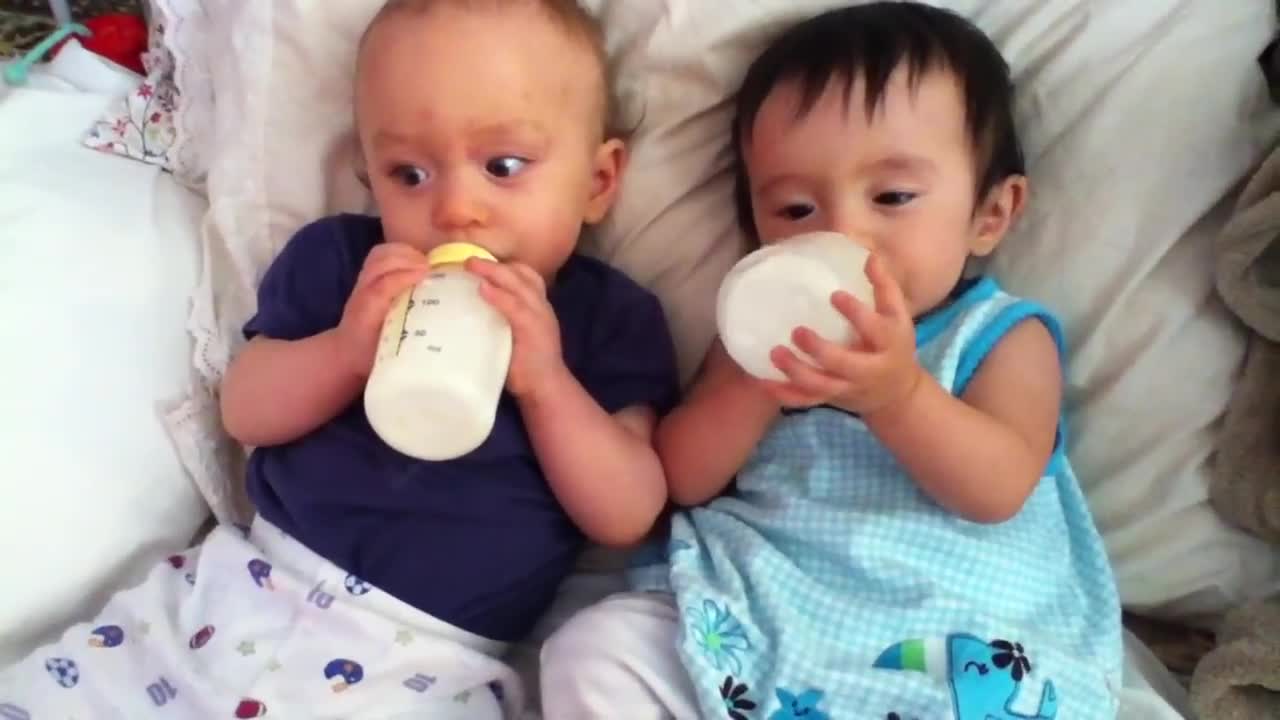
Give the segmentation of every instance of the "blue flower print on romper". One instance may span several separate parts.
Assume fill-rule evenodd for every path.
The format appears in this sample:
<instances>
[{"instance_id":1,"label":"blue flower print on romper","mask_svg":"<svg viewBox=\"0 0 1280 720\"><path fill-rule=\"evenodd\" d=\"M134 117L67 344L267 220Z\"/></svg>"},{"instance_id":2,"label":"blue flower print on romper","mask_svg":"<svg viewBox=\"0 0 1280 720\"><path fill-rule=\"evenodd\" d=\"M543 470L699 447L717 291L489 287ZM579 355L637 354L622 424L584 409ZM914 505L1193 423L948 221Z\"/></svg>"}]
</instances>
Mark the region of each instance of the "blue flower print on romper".
<instances>
[{"instance_id":1,"label":"blue flower print on romper","mask_svg":"<svg viewBox=\"0 0 1280 720\"><path fill-rule=\"evenodd\" d=\"M711 600L703 600L702 607L691 607L687 609L690 635L708 661L719 671L727 671L737 676L743 670L740 655L751 651L752 645L742 625L726 607L721 607Z\"/></svg>"},{"instance_id":2,"label":"blue flower print on romper","mask_svg":"<svg viewBox=\"0 0 1280 720\"><path fill-rule=\"evenodd\" d=\"M757 709L757 703L748 696L749 686L739 682L731 676L726 676L720 686L720 696L729 720L749 720L748 712Z\"/></svg>"},{"instance_id":3,"label":"blue flower print on romper","mask_svg":"<svg viewBox=\"0 0 1280 720\"><path fill-rule=\"evenodd\" d=\"M770 716L768 720L830 720L829 715L818 708L825 694L819 690L810 689L798 694L782 688L777 688L776 695L781 707Z\"/></svg>"}]
</instances>

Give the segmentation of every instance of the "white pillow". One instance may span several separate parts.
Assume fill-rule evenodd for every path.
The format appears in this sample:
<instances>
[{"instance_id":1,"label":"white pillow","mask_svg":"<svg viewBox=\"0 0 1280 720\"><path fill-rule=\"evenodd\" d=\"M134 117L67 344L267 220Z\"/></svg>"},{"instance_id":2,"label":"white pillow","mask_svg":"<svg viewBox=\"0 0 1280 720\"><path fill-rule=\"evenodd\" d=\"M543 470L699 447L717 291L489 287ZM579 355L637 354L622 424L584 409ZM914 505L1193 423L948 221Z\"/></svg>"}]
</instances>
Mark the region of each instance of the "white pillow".
<instances>
[{"instance_id":1,"label":"white pillow","mask_svg":"<svg viewBox=\"0 0 1280 720\"><path fill-rule=\"evenodd\" d=\"M1099 25L1142 33L1143 41L1124 46L1105 70L1092 62L1028 98L1025 115L1035 164L1035 203L1007 252L997 254L994 271L1012 291L1034 296L1059 310L1070 335L1071 363L1067 399L1072 412L1070 451L1114 561L1125 600L1134 608L1161 606L1180 613L1213 611L1280 588L1280 551L1223 523L1208 501L1209 468L1223 416L1243 358L1245 339L1213 290L1211 244L1232 209L1238 183L1266 154L1277 138L1277 113L1255 59L1275 33L1275 5L1269 0L1238 0L1229 4L1169 3L1166 10L1102 4L1091 20Z\"/></svg>"},{"instance_id":2,"label":"white pillow","mask_svg":"<svg viewBox=\"0 0 1280 720\"><path fill-rule=\"evenodd\" d=\"M999 254L994 271L1011 289L1046 301L1061 313L1071 330L1072 451L1114 560L1124 599L1133 607L1183 614L1213 612L1280 585L1280 563L1272 550L1221 523L1207 502L1206 465L1241 352L1240 338L1210 295L1206 237L1222 218L1206 215L1249 170L1275 128L1249 121L1267 102L1254 60L1275 26L1271 0L1110 2L1100 0L1018 3L1001 0L947 0L991 34L1011 62L1022 92L1018 109L1033 174L1033 209ZM603 16L629 118L640 118L632 143L632 160L617 207L587 246L659 293L668 310L684 373L691 374L712 335L715 286L744 246L732 210L728 139L731 95L750 61L777 30L840 0L758 0L743 2L592 0ZM252 289L269 260L296 227L315 216L368 203L349 172L350 70L355 40L379 0L343 3L341 12L303 0L205 0L223 5L210 33L241 53L219 52L214 82L226 133L211 156L212 248L233 262L208 274L196 316L222 354L208 374L214 381L253 304Z\"/></svg>"},{"instance_id":3,"label":"white pillow","mask_svg":"<svg viewBox=\"0 0 1280 720\"><path fill-rule=\"evenodd\" d=\"M196 227L206 205L155 168L81 147L83 131L107 108L115 95L25 89L0 92L0 137L9 138L0 153L0 380L0 547L4 549L5 579L0 597L0 667L99 609L109 594L134 583L163 555L188 545L208 511L180 464L161 423L161 407L185 392L190 376L190 342L183 329L198 264Z\"/></svg>"}]
</instances>

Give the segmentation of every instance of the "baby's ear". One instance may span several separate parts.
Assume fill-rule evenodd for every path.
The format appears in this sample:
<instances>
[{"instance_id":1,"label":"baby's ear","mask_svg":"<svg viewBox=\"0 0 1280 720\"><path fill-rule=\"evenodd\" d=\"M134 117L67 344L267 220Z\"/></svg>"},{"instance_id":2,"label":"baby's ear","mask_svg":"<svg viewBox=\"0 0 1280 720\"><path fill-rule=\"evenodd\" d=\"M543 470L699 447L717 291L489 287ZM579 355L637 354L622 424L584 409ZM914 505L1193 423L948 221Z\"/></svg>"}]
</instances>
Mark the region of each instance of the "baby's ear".
<instances>
[{"instance_id":1,"label":"baby's ear","mask_svg":"<svg viewBox=\"0 0 1280 720\"><path fill-rule=\"evenodd\" d=\"M351 151L351 163L353 172L356 178L368 191L372 192L371 182L370 181L365 157L359 141L358 135L352 134L349 140Z\"/></svg>"},{"instance_id":2,"label":"baby's ear","mask_svg":"<svg viewBox=\"0 0 1280 720\"><path fill-rule=\"evenodd\" d=\"M594 224L602 221L616 199L620 185L621 177L627 163L627 153L625 144L619 139L613 138L604 141L596 151L593 162L591 183L583 221L588 224Z\"/></svg>"},{"instance_id":3,"label":"baby's ear","mask_svg":"<svg viewBox=\"0 0 1280 720\"><path fill-rule=\"evenodd\" d=\"M1027 177L1023 175L1011 175L999 183L989 191L974 215L970 251L972 255L980 257L988 255L993 252L1025 209L1029 190Z\"/></svg>"}]
</instances>

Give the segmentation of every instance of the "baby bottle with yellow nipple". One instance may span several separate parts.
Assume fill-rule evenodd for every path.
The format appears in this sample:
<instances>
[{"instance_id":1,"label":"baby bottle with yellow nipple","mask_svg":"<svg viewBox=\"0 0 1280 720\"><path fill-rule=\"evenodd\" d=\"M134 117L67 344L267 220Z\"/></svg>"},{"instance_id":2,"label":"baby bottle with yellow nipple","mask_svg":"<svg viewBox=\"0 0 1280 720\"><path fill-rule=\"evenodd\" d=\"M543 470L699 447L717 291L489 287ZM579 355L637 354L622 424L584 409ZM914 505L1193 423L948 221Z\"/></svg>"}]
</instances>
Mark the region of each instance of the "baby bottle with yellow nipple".
<instances>
[{"instance_id":1,"label":"baby bottle with yellow nipple","mask_svg":"<svg viewBox=\"0 0 1280 720\"><path fill-rule=\"evenodd\" d=\"M441 245L426 256L432 268L425 279L396 300L384 323L374 363L364 394L365 412L373 429L389 446L408 456L432 462L462 457L480 446L491 433L509 366L512 343L511 329L505 318L479 295L479 279L464 269L463 263L470 258L496 259L480 246L460 242Z\"/></svg>"}]
</instances>

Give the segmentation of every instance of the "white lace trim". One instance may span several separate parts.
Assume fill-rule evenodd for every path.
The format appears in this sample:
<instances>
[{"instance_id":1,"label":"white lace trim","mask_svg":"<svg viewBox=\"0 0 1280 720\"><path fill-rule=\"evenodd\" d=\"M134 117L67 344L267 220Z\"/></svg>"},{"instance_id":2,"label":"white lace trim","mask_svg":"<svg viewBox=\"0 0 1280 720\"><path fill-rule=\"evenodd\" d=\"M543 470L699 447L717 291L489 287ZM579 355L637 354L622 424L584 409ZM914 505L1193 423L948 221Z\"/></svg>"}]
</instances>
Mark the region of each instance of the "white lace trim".
<instances>
[{"instance_id":1,"label":"white lace trim","mask_svg":"<svg viewBox=\"0 0 1280 720\"><path fill-rule=\"evenodd\" d=\"M272 3L259 0L152 0L164 29L164 44L172 56L174 76L181 97L174 115L176 136L172 152L176 178L205 192L211 203L199 232L202 258L199 280L193 294L186 328L192 339L193 378L187 395L165 408L164 420L181 462L220 522L245 522L253 512L243 489L244 449L226 434L221 424L217 391L235 347L239 345L241 324L252 314L260 262L252 249L267 245L268 223L264 203L262 174L271 47ZM235 89L215 103L216 87Z\"/></svg>"},{"instance_id":2,"label":"white lace trim","mask_svg":"<svg viewBox=\"0 0 1280 720\"><path fill-rule=\"evenodd\" d=\"M234 303L224 302L244 295L240 291L218 292L219 278L228 278L226 256L210 210L201 229L202 252L201 277L192 297L192 304L186 328L192 340L192 364L194 372L188 395L165 410L164 421L182 463L219 522L250 522L253 512L243 486L245 450L226 433L222 425L217 392L233 351L226 339L231 336L220 328L217 317L242 317L242 311L233 311Z\"/></svg>"},{"instance_id":3,"label":"white lace trim","mask_svg":"<svg viewBox=\"0 0 1280 720\"><path fill-rule=\"evenodd\" d=\"M211 394L198 381L192 383L187 395L163 408L162 417L180 462L191 476L196 487L220 523L247 523L253 518L253 510L242 483L235 479L243 477L245 456L242 450L222 429L215 396Z\"/></svg>"},{"instance_id":4,"label":"white lace trim","mask_svg":"<svg viewBox=\"0 0 1280 720\"><path fill-rule=\"evenodd\" d=\"M164 30L164 45L170 56L174 82L180 94L173 115L175 138L168 152L172 174L185 184L196 189L202 189L208 169L205 149L212 134L213 106L213 89L205 43L210 23L201 0L151 0Z\"/></svg>"}]
</instances>

